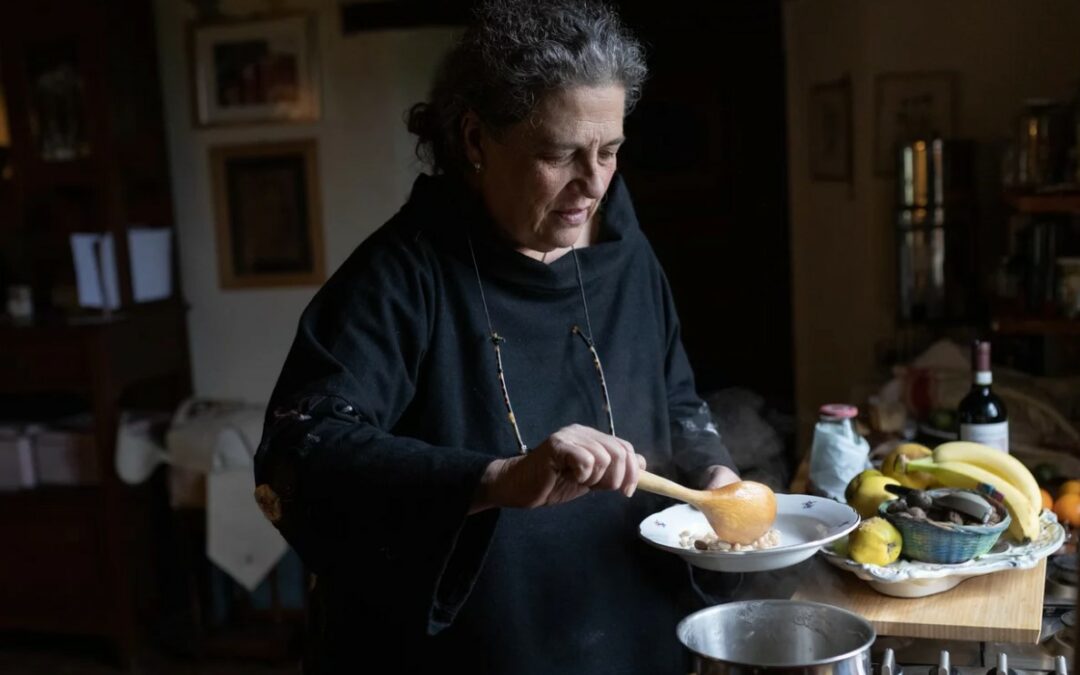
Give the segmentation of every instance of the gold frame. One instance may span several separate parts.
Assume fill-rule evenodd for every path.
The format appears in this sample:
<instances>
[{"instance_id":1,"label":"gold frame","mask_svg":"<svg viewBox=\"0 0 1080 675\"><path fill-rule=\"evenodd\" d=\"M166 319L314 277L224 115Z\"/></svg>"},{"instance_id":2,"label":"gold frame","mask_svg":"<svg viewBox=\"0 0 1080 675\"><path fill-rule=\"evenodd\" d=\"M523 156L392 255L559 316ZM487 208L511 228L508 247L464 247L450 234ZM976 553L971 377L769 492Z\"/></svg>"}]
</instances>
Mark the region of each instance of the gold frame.
<instances>
[{"instance_id":1,"label":"gold frame","mask_svg":"<svg viewBox=\"0 0 1080 675\"><path fill-rule=\"evenodd\" d=\"M217 247L219 287L225 289L289 286L320 285L325 281L325 256L323 248L322 218L317 161L317 145L314 138L293 141L213 146L209 149ZM234 225L231 221L232 200L238 197L229 192L228 162L235 159L257 159L289 156L302 157L303 177L303 199L307 207L301 217L310 254L310 270L296 273L277 273L245 272L234 269Z\"/></svg>"},{"instance_id":2,"label":"gold frame","mask_svg":"<svg viewBox=\"0 0 1080 675\"><path fill-rule=\"evenodd\" d=\"M889 106L895 103L893 99L899 91L906 87L932 94L940 94L941 118L932 121L942 128L936 129L944 138L955 137L958 129L959 93L959 75L956 71L943 70L939 71L881 72L874 77L873 160L874 175L881 177L896 176L896 149L893 144L898 140L895 127L886 122L885 115L897 112Z\"/></svg>"},{"instance_id":3,"label":"gold frame","mask_svg":"<svg viewBox=\"0 0 1080 675\"><path fill-rule=\"evenodd\" d=\"M854 161L853 104L851 75L846 74L837 80L811 86L808 99L808 123L809 137L808 150L810 175L813 181L834 181L852 184ZM829 146L828 139L842 146L831 156L826 156L825 151ZM830 123L829 112L840 116ZM830 132L835 136L830 139L825 138Z\"/></svg>"},{"instance_id":4,"label":"gold frame","mask_svg":"<svg viewBox=\"0 0 1080 675\"><path fill-rule=\"evenodd\" d=\"M285 11L254 14L242 17L228 17L205 21L190 21L187 25L186 45L191 114L193 126L197 128L208 128L276 124L306 124L318 121L321 117L321 68L319 56L318 23L316 15L308 11ZM248 33L247 39L262 37L268 39L277 31L286 31L291 23L296 23L291 32L303 42L296 54L302 61L300 72L300 98L295 104L269 104L251 107L246 111L242 108L231 113L218 110L212 99L213 63L207 60L198 47L202 36L212 44L225 41L222 34L235 33ZM242 40L243 35L232 35Z\"/></svg>"}]
</instances>

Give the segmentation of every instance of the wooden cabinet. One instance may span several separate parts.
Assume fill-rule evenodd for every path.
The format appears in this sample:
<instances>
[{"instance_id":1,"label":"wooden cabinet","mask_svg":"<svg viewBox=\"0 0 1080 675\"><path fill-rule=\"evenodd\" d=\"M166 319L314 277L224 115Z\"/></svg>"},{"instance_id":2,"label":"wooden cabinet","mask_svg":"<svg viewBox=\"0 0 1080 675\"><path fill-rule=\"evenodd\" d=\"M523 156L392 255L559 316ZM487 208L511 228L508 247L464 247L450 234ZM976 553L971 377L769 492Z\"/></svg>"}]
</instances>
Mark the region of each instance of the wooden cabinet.
<instances>
[{"instance_id":1,"label":"wooden cabinet","mask_svg":"<svg viewBox=\"0 0 1080 675\"><path fill-rule=\"evenodd\" d=\"M151 0L110 0L104 3L81 0L38 0L0 4L0 67L10 138L10 175L0 188L0 242L5 254L0 260L6 279L32 284L38 313L71 309L75 278L68 239L73 232L112 233L115 242L120 301L124 306L133 303L126 231L132 226L169 227L172 223L172 209Z\"/></svg>"},{"instance_id":2,"label":"wooden cabinet","mask_svg":"<svg viewBox=\"0 0 1080 675\"><path fill-rule=\"evenodd\" d=\"M1011 297L998 298L990 328L1002 349L995 348L995 353L1004 355L1003 363L1040 375L1064 375L1080 373L1080 318L1069 318L1063 310L1060 294L1060 269L1056 260L1080 256L1080 192L1056 192L1052 193L1009 193L1004 196L1010 213L1006 234L1009 244L1008 267L998 270L1011 288Z\"/></svg>"},{"instance_id":3,"label":"wooden cabinet","mask_svg":"<svg viewBox=\"0 0 1080 675\"><path fill-rule=\"evenodd\" d=\"M1011 193L1006 196L1006 201L1017 213L1034 214L1080 214L1080 193L1069 192L1064 193L1029 194L1019 193Z\"/></svg>"},{"instance_id":4,"label":"wooden cabinet","mask_svg":"<svg viewBox=\"0 0 1080 675\"><path fill-rule=\"evenodd\" d=\"M0 586L0 628L85 634L120 639L125 630L118 625L119 613L114 611L117 596L108 578L109 572L104 554L106 547L101 535L108 525L100 506L102 494L100 490L82 487L57 487L7 494L0 497L0 530L3 534L8 554L0 558L0 576L11 581Z\"/></svg>"},{"instance_id":5,"label":"wooden cabinet","mask_svg":"<svg viewBox=\"0 0 1080 675\"><path fill-rule=\"evenodd\" d=\"M191 391L184 305L178 295L152 303L134 304L126 232L133 226L172 228L172 209L151 0L37 0L0 4L0 105L7 105L0 145L9 148L7 171L0 167L0 285L27 284L33 288L35 315L29 322L0 318L0 395L21 401L58 393L74 397L90 413L98 482L92 485L39 487L0 495L0 628L101 636L112 641L125 661L133 656L140 628L137 586L151 587L152 553L148 517L154 498L162 496L160 479L132 488L115 476L115 447L121 412L126 406L170 410ZM70 234L77 232L112 234L115 245L121 307L107 313L76 308Z\"/></svg>"},{"instance_id":6,"label":"wooden cabinet","mask_svg":"<svg viewBox=\"0 0 1080 675\"><path fill-rule=\"evenodd\" d=\"M30 395L63 392L81 397L93 415L93 439L100 483L90 486L57 486L0 494L0 543L5 549L0 566L0 629L28 629L103 636L112 640L123 660L134 654L138 633L136 579L154 571L148 563L152 537L148 519L152 488L125 486L114 470L116 438L123 407L170 409L190 392L184 308L176 302L121 312L91 323L0 324L0 395Z\"/></svg>"},{"instance_id":7,"label":"wooden cabinet","mask_svg":"<svg viewBox=\"0 0 1080 675\"><path fill-rule=\"evenodd\" d=\"M991 326L996 333L1007 335L1032 335L1073 336L1080 335L1080 319L1063 318L1057 297L1058 273L1056 259L1080 256L1080 193L1009 193L1004 198L1011 211L1007 232L1010 253L1021 269L1015 280L1021 293L1016 302L1000 303Z\"/></svg>"},{"instance_id":8,"label":"wooden cabinet","mask_svg":"<svg viewBox=\"0 0 1080 675\"><path fill-rule=\"evenodd\" d=\"M1056 318L1045 319L1009 316L1002 316L994 319L991 326L993 332L1003 335L1060 336L1080 337L1080 320L1076 319Z\"/></svg>"}]
</instances>

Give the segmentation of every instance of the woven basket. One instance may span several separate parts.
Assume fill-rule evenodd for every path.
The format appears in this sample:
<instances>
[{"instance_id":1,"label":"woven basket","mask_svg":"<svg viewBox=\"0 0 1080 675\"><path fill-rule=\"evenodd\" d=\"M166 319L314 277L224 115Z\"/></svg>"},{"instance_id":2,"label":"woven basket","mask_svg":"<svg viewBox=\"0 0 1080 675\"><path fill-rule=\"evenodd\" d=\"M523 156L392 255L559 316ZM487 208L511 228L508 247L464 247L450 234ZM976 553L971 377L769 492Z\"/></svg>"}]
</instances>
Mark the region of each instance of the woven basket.
<instances>
[{"instance_id":1,"label":"woven basket","mask_svg":"<svg viewBox=\"0 0 1080 675\"><path fill-rule=\"evenodd\" d=\"M910 559L932 563L957 564L985 554L993 547L1001 535L1009 526L1011 519L1003 504L987 499L997 510L1001 520L994 525L961 525L931 521L920 521L885 512L889 502L884 502L879 508L879 515L885 518L899 530L903 539L902 555ZM934 497L957 491L953 489L937 489L928 491L929 496Z\"/></svg>"}]
</instances>

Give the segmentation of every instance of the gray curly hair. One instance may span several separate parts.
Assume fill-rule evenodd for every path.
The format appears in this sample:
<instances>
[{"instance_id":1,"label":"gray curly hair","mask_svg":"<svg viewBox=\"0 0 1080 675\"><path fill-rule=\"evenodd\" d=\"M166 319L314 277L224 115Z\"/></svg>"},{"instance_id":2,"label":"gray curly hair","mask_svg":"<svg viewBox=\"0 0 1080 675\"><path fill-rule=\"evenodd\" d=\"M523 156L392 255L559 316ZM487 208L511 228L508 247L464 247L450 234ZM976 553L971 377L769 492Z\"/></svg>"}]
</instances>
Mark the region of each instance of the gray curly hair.
<instances>
[{"instance_id":1,"label":"gray curly hair","mask_svg":"<svg viewBox=\"0 0 1080 675\"><path fill-rule=\"evenodd\" d=\"M437 173L460 173L468 166L460 131L461 118L471 109L486 127L496 132L527 118L546 93L568 87L619 84L625 89L627 113L638 100L647 72L643 48L610 7L592 0L484 0L474 10L474 21L451 52L444 59L436 75L428 102L416 103L407 114L407 129L418 136L417 155Z\"/></svg>"}]
</instances>

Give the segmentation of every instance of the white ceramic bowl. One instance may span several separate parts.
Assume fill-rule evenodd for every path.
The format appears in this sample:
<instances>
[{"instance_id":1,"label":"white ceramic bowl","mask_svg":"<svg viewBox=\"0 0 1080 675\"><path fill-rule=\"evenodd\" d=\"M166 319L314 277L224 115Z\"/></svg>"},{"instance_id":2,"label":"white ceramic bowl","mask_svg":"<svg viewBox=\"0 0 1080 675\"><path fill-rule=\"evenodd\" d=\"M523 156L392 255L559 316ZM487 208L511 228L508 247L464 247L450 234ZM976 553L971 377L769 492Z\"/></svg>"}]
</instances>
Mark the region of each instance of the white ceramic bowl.
<instances>
[{"instance_id":1,"label":"white ceramic bowl","mask_svg":"<svg viewBox=\"0 0 1080 675\"><path fill-rule=\"evenodd\" d=\"M680 545L680 533L687 530L699 537L712 531L703 514L687 504L676 505L647 517L639 526L640 536L649 544L678 555L691 564L704 569L728 572L752 572L772 570L790 566L808 559L822 546L847 534L858 525L860 518L851 507L825 498L803 495L777 494L777 517L773 526L780 534L780 545L769 549L742 551L703 551L692 548L685 548Z\"/></svg>"}]
</instances>

